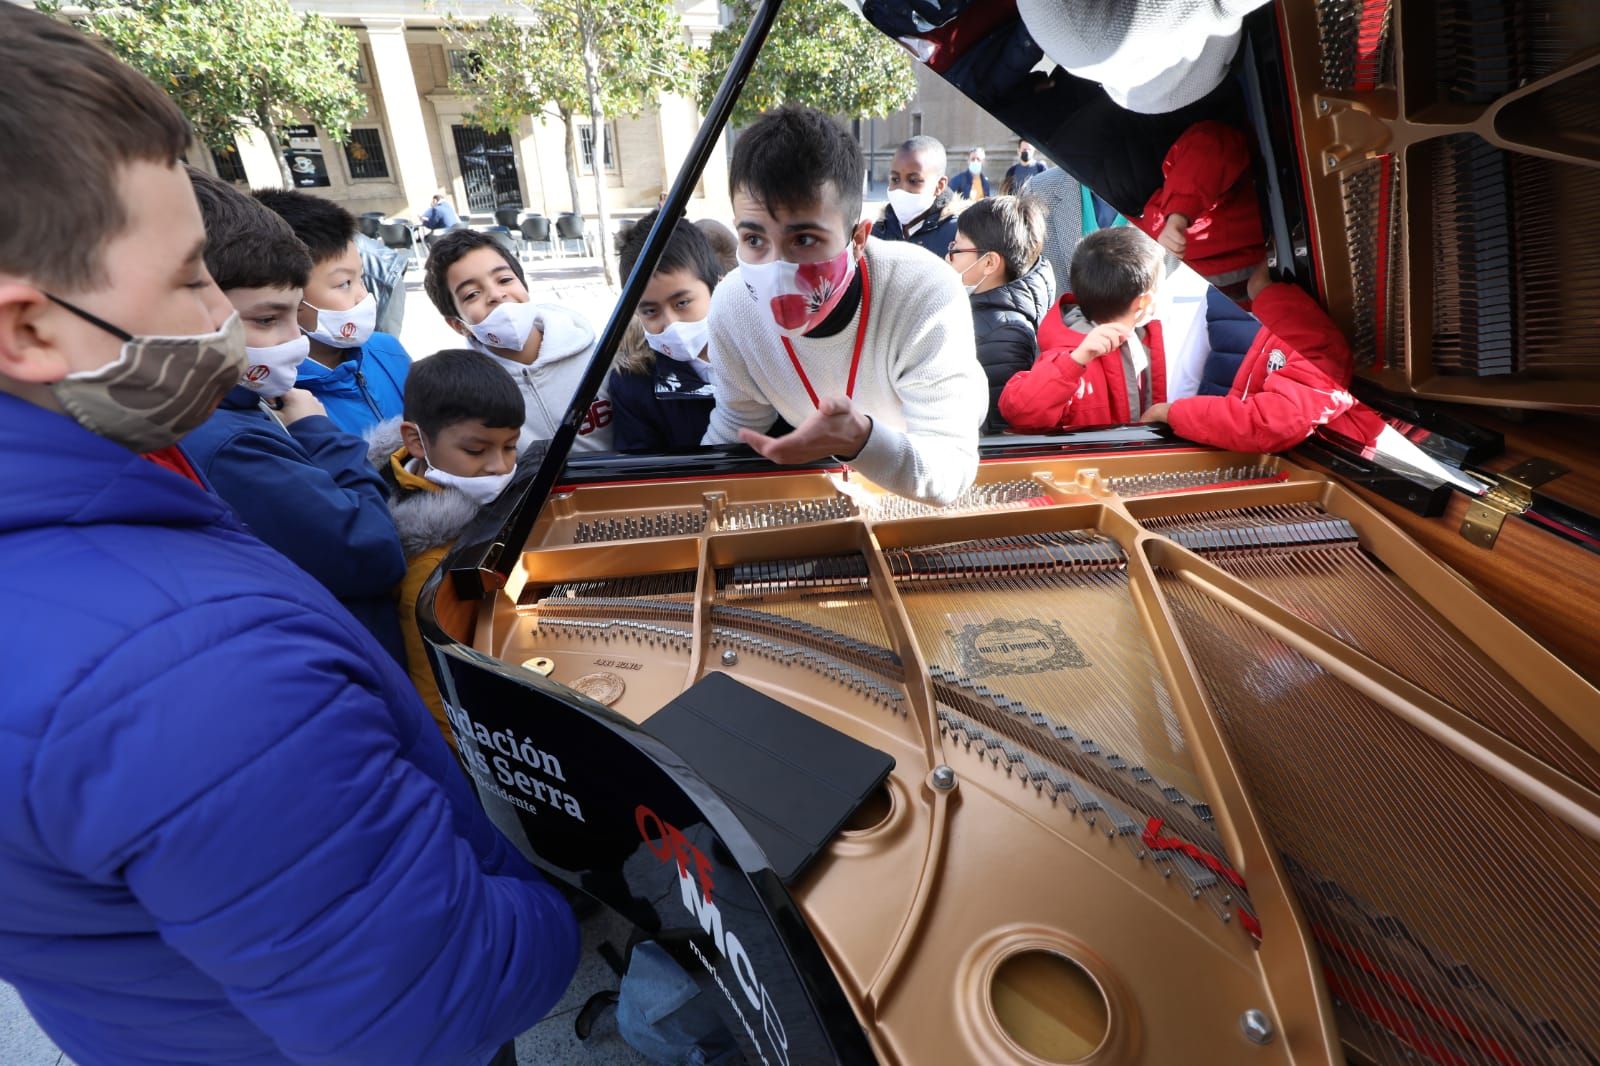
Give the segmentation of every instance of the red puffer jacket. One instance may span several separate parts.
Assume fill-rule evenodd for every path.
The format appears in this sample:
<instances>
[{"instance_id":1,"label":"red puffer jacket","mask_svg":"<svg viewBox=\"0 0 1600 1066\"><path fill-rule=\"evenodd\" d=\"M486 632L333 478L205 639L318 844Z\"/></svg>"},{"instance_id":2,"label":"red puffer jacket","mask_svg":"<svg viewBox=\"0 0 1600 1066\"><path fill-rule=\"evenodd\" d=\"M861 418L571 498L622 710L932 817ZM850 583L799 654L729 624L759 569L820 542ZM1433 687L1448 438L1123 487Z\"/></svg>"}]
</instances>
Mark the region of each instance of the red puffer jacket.
<instances>
[{"instance_id":1,"label":"red puffer jacket","mask_svg":"<svg viewBox=\"0 0 1600 1066\"><path fill-rule=\"evenodd\" d=\"M1353 372L1352 354L1345 339L1320 306L1300 288L1290 283L1275 283L1262 290L1251 308L1262 324L1226 396L1199 396L1172 401L1167 420L1176 432L1189 440L1231 450L1273 452L1288 449L1308 437L1316 428L1341 418L1358 406L1347 389Z\"/></svg>"},{"instance_id":2,"label":"red puffer jacket","mask_svg":"<svg viewBox=\"0 0 1600 1066\"><path fill-rule=\"evenodd\" d=\"M1170 148L1163 163L1164 184L1149 200L1143 214L1133 223L1153 238L1160 234L1169 214L1178 213L1190 219L1184 263L1219 286L1237 283L1264 258L1264 238L1255 187L1250 175L1251 155L1246 134L1222 122L1204 121L1191 126Z\"/></svg>"},{"instance_id":3,"label":"red puffer jacket","mask_svg":"<svg viewBox=\"0 0 1600 1066\"><path fill-rule=\"evenodd\" d=\"M1121 353L1110 353L1082 367L1070 356L1083 341L1090 327L1068 292L1044 317L1038 331L1040 355L1031 369L1012 376L999 397L1001 418L1016 432L1042 432L1062 428L1120 424L1137 421L1141 412L1129 410L1127 385ZM1151 403L1166 401L1166 363L1160 322L1147 325L1145 343L1150 362Z\"/></svg>"}]
</instances>

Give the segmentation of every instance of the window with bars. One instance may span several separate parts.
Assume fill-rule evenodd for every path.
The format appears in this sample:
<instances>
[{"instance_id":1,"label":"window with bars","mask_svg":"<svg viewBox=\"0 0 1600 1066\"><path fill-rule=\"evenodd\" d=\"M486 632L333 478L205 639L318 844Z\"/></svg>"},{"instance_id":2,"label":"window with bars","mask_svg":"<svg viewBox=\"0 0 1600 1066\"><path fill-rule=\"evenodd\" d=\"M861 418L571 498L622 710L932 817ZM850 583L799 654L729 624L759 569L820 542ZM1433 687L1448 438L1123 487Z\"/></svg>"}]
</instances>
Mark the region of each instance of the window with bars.
<instances>
[{"instance_id":1,"label":"window with bars","mask_svg":"<svg viewBox=\"0 0 1600 1066\"><path fill-rule=\"evenodd\" d=\"M351 180L374 179L388 179L390 175L380 133L376 128L353 128L344 147Z\"/></svg>"},{"instance_id":2,"label":"window with bars","mask_svg":"<svg viewBox=\"0 0 1600 1066\"><path fill-rule=\"evenodd\" d=\"M592 173L594 169L594 157L593 130L591 125L580 125L578 129L581 164L584 172ZM604 135L603 155L604 169L613 174L617 169L613 130L610 124L606 124Z\"/></svg>"},{"instance_id":3,"label":"window with bars","mask_svg":"<svg viewBox=\"0 0 1600 1066\"><path fill-rule=\"evenodd\" d=\"M220 151L215 149L211 149L211 155L218 177L224 181L239 183L247 182L248 178L241 158L236 148L231 146Z\"/></svg>"},{"instance_id":4,"label":"window with bars","mask_svg":"<svg viewBox=\"0 0 1600 1066\"><path fill-rule=\"evenodd\" d=\"M917 111L910 114L910 136L919 136L923 134L923 112Z\"/></svg>"},{"instance_id":5,"label":"window with bars","mask_svg":"<svg viewBox=\"0 0 1600 1066\"><path fill-rule=\"evenodd\" d=\"M482 61L478 53L467 49L448 49L447 56L450 73L462 82L467 83L475 82L481 69Z\"/></svg>"}]
</instances>

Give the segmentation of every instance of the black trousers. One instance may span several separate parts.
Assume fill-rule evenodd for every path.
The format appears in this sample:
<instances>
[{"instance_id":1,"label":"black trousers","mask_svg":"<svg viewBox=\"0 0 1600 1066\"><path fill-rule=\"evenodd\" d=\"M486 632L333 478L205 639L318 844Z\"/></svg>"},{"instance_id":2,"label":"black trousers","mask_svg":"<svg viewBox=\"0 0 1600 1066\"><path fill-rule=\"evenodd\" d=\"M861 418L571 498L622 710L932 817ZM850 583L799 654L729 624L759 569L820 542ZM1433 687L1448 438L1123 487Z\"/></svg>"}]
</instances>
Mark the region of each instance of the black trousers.
<instances>
[{"instance_id":1,"label":"black trousers","mask_svg":"<svg viewBox=\"0 0 1600 1066\"><path fill-rule=\"evenodd\" d=\"M515 1051L514 1042L508 1042L499 1049L486 1066L519 1066Z\"/></svg>"}]
</instances>

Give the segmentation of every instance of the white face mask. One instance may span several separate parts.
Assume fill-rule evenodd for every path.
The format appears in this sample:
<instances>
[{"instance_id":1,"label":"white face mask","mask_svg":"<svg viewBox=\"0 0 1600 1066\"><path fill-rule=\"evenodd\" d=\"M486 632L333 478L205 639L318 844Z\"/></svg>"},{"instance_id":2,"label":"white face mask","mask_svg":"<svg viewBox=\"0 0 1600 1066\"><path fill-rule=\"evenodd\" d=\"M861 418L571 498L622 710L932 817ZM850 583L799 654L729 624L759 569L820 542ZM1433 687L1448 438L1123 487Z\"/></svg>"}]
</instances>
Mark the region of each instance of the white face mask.
<instances>
[{"instance_id":1,"label":"white face mask","mask_svg":"<svg viewBox=\"0 0 1600 1066\"><path fill-rule=\"evenodd\" d=\"M890 189L887 194L889 205L903 228L930 209L936 197L933 192L915 193L902 189Z\"/></svg>"},{"instance_id":2,"label":"white face mask","mask_svg":"<svg viewBox=\"0 0 1600 1066\"><path fill-rule=\"evenodd\" d=\"M334 311L322 309L303 301L317 312L317 330L306 331L309 337L331 347L344 349L360 347L369 339L375 329L377 313L377 299L369 292L364 299L352 308L344 311Z\"/></svg>"},{"instance_id":3,"label":"white face mask","mask_svg":"<svg viewBox=\"0 0 1600 1066\"><path fill-rule=\"evenodd\" d=\"M498 349L519 352L523 349L535 326L540 314L538 305L530 303L516 303L507 301L498 305L479 323L469 326L470 332L480 344Z\"/></svg>"},{"instance_id":4,"label":"white face mask","mask_svg":"<svg viewBox=\"0 0 1600 1066\"><path fill-rule=\"evenodd\" d=\"M975 176L981 174L983 167L983 162L979 160L970 160L968 164L968 172Z\"/></svg>"},{"instance_id":5,"label":"white face mask","mask_svg":"<svg viewBox=\"0 0 1600 1066\"><path fill-rule=\"evenodd\" d=\"M709 330L709 319L703 319L698 321L674 321L658 333L645 333L644 338L650 348L660 354L681 362L700 362L697 357L706 347Z\"/></svg>"},{"instance_id":6,"label":"white face mask","mask_svg":"<svg viewBox=\"0 0 1600 1066\"><path fill-rule=\"evenodd\" d=\"M246 347L246 368L240 383L266 398L274 399L282 396L295 386L297 369L309 354L310 338L304 334L289 341L268 347Z\"/></svg>"},{"instance_id":7,"label":"white face mask","mask_svg":"<svg viewBox=\"0 0 1600 1066\"><path fill-rule=\"evenodd\" d=\"M458 476L438 469L427 458L425 442L422 446L424 468L422 474L424 479L443 488L453 488L463 493L477 505L481 507L493 502L509 484L515 473L515 469L499 475L484 475L473 477ZM424 440L418 428L418 441Z\"/></svg>"},{"instance_id":8,"label":"white face mask","mask_svg":"<svg viewBox=\"0 0 1600 1066\"><path fill-rule=\"evenodd\" d=\"M978 260L962 271L958 275L962 282L964 290L969 297L975 294L977 289L982 283L985 278L981 277L978 282L969 284L966 281L966 274L975 266L980 265L982 261L981 255Z\"/></svg>"}]
</instances>

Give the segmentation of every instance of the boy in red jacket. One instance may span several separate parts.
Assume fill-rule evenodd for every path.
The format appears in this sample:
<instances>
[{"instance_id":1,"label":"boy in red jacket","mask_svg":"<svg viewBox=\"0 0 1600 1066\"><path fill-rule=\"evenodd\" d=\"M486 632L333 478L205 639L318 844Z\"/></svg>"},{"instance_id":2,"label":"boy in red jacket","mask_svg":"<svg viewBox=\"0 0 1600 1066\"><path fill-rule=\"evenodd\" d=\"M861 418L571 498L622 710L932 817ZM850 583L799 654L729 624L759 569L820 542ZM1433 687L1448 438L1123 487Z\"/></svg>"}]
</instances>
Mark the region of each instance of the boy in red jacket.
<instances>
[{"instance_id":1,"label":"boy in red jacket","mask_svg":"<svg viewBox=\"0 0 1600 1066\"><path fill-rule=\"evenodd\" d=\"M998 399L1001 416L1015 430L1023 432L1137 421L1149 407L1167 401L1166 352L1160 323L1154 319L1161 263L1156 248L1144 234L1129 227L1101 229L1084 237L1075 250L1070 271L1071 290L1044 317L1038 331L1040 356L1031 369L1013 375Z\"/></svg>"},{"instance_id":2,"label":"boy in red jacket","mask_svg":"<svg viewBox=\"0 0 1600 1066\"><path fill-rule=\"evenodd\" d=\"M1264 265L1251 276L1248 289L1253 314L1262 324L1236 373L1227 396L1194 396L1152 406L1142 415L1145 421L1167 421L1179 435L1196 442L1239 451L1277 452L1302 442L1316 429L1352 411L1358 404L1347 390L1353 373L1353 358L1345 338L1319 305L1297 285L1271 282Z\"/></svg>"},{"instance_id":3,"label":"boy in red jacket","mask_svg":"<svg viewBox=\"0 0 1600 1066\"><path fill-rule=\"evenodd\" d=\"M1264 257L1260 209L1250 171L1251 156L1248 139L1239 129L1210 119L1191 126L1170 148L1163 162L1164 185L1149 199L1143 214L1133 223L1231 298L1243 297L1249 277Z\"/></svg>"},{"instance_id":4,"label":"boy in red jacket","mask_svg":"<svg viewBox=\"0 0 1600 1066\"><path fill-rule=\"evenodd\" d=\"M1075 295L1064 296L1039 329L1041 355L1032 370L1013 376L999 399L1002 416L1019 432L1141 421L1168 421L1179 435L1196 442L1239 451L1281 451L1303 441L1313 430L1349 412L1356 404L1346 389L1354 368L1348 344L1322 309L1296 285L1271 282L1263 265L1251 276L1248 288L1260 323L1225 395L1174 397L1166 396L1166 364L1159 323L1152 319L1159 266L1147 239L1130 228L1099 230L1080 241L1071 266ZM1144 350L1148 369L1135 378L1138 350Z\"/></svg>"}]
</instances>

